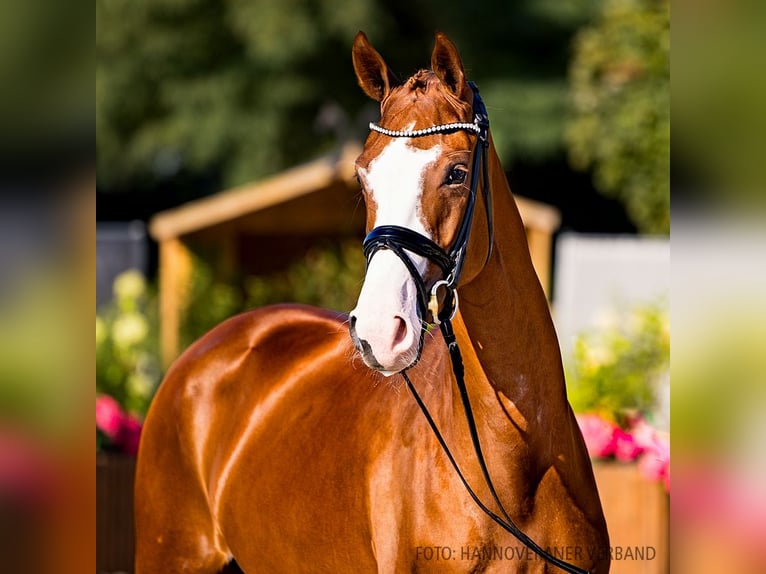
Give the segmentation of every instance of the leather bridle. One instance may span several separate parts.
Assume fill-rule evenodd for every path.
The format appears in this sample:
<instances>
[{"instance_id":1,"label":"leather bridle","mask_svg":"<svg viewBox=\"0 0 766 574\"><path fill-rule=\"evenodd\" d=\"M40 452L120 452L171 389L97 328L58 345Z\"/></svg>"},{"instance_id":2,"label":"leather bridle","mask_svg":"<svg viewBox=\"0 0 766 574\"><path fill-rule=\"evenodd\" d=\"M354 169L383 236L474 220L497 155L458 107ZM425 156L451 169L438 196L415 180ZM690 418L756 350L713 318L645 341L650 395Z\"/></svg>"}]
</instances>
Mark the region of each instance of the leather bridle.
<instances>
[{"instance_id":1,"label":"leather bridle","mask_svg":"<svg viewBox=\"0 0 766 574\"><path fill-rule=\"evenodd\" d=\"M546 561L571 574L589 574L589 572L562 560L543 549L516 526L503 506L492 482L481 447L477 429L464 379L464 365L451 322L459 306L457 289L462 271L473 221L478 185L481 178L488 231L488 249L485 264L491 256L493 245L493 218L488 176L487 153L489 142L489 119L475 83L469 82L473 95L473 123L455 123L439 125L417 130L390 130L370 122L370 129L390 137L420 137L463 130L474 132L477 136L472 162L470 195L460 226L451 248L447 251L426 236L405 227L390 225L376 227L365 238L363 246L368 265L376 252L382 249L391 250L403 263L412 277L418 291L418 303L422 324L418 357L411 365L400 372L439 443L468 493L480 509L495 522ZM486 484L501 516L489 509L478 496L467 481L426 406L406 372L419 360L424 334L429 327L426 320L430 312L433 323L439 326L448 349L456 382L461 398L474 450ZM430 293L423 278L407 252L422 256L440 269L442 277L431 286ZM441 307L439 303L439 291L442 287L445 293Z\"/></svg>"},{"instance_id":2,"label":"leather bridle","mask_svg":"<svg viewBox=\"0 0 766 574\"><path fill-rule=\"evenodd\" d=\"M419 309L424 322L430 313L434 324L439 324L455 315L458 304L456 292L465 259L473 218L480 175L483 182L482 189L489 235L487 261L491 255L493 230L491 200L489 190L487 159L487 150L489 143L489 122L486 110L477 88L473 82L468 82L474 93L473 104L474 123L454 123L438 125L419 130L406 131L385 129L374 123L370 123L371 130L393 137L418 137L457 131L472 131L477 134L477 142L474 150L471 173L471 186L467 204L461 223L451 248L446 250L424 235L404 227L393 225L375 227L366 237L363 244L364 251L368 264L376 252L382 249L389 249L399 257L411 275L417 288ZM441 270L442 278L431 286L430 292L407 251L421 256L435 264ZM441 288L445 291L443 311L439 311L438 295Z\"/></svg>"}]
</instances>

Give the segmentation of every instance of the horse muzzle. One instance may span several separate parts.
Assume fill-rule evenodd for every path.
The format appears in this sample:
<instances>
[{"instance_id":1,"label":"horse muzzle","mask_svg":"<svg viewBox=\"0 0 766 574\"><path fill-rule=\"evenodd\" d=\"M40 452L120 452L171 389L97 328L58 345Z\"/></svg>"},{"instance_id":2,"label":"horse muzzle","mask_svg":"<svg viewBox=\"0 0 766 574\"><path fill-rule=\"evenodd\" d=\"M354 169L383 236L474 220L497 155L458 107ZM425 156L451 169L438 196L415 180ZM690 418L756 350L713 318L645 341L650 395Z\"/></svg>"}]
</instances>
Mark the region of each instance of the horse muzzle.
<instances>
[{"instance_id":1,"label":"horse muzzle","mask_svg":"<svg viewBox=\"0 0 766 574\"><path fill-rule=\"evenodd\" d=\"M415 363L419 356L421 348L422 321L418 305L418 293L410 274L396 255L389 251L380 251L371 261L356 307L349 315L349 332L355 347L367 366L388 376L400 372Z\"/></svg>"}]
</instances>

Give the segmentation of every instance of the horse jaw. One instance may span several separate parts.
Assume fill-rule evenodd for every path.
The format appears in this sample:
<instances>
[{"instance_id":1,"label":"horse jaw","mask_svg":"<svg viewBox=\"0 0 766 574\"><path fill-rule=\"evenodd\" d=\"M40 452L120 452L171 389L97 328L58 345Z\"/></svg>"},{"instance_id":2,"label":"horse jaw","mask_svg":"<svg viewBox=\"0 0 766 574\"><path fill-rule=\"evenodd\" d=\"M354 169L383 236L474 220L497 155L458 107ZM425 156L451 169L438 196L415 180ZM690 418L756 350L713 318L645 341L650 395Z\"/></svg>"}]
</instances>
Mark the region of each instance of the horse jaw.
<instances>
[{"instance_id":1,"label":"horse jaw","mask_svg":"<svg viewBox=\"0 0 766 574\"><path fill-rule=\"evenodd\" d=\"M351 335L357 349L368 366L388 376L409 367L419 356L421 327L415 283L402 261L391 251L380 250L371 258L356 308L351 313ZM415 148L407 139L393 139L366 168L358 167L358 173L368 195L367 201L375 206L371 228L383 225L396 225L409 228L431 238L422 219L421 204L425 172L439 157L442 149L438 145L426 150ZM422 276L428 263L422 256L410 254L411 259Z\"/></svg>"}]
</instances>

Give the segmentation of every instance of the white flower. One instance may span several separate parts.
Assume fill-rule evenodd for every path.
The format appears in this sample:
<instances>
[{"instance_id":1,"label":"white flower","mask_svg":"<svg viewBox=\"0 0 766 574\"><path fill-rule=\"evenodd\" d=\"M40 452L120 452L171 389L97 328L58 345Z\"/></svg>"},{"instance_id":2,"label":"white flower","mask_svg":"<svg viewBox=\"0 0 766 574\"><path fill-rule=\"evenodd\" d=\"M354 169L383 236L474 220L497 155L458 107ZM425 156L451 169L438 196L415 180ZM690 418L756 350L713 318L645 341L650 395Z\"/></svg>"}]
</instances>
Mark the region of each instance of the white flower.
<instances>
[{"instance_id":1,"label":"white flower","mask_svg":"<svg viewBox=\"0 0 766 574\"><path fill-rule=\"evenodd\" d=\"M623 319L614 307L608 307L600 310L596 315L594 322L594 328L601 332L607 332L619 329Z\"/></svg>"},{"instance_id":2,"label":"white flower","mask_svg":"<svg viewBox=\"0 0 766 574\"><path fill-rule=\"evenodd\" d=\"M112 336L115 343L118 347L127 348L136 345L145 339L149 331L148 323L144 317L137 313L127 313L119 316L115 321L112 328Z\"/></svg>"},{"instance_id":3,"label":"white flower","mask_svg":"<svg viewBox=\"0 0 766 574\"><path fill-rule=\"evenodd\" d=\"M582 360L584 368L589 372L594 372L603 367L613 363L615 359L614 350L610 347L609 343L601 338L593 337L583 343L582 349L583 351Z\"/></svg>"},{"instance_id":4,"label":"white flower","mask_svg":"<svg viewBox=\"0 0 766 574\"><path fill-rule=\"evenodd\" d=\"M152 381L147 375L141 372L135 372L128 377L126 384L128 393L133 397L144 399L150 395L152 388Z\"/></svg>"},{"instance_id":5,"label":"white flower","mask_svg":"<svg viewBox=\"0 0 766 574\"><path fill-rule=\"evenodd\" d=\"M146 283L142 274L136 270L129 270L120 274L115 280L113 286L113 290L115 297L119 300L135 300L139 298L145 293L146 287Z\"/></svg>"}]
</instances>

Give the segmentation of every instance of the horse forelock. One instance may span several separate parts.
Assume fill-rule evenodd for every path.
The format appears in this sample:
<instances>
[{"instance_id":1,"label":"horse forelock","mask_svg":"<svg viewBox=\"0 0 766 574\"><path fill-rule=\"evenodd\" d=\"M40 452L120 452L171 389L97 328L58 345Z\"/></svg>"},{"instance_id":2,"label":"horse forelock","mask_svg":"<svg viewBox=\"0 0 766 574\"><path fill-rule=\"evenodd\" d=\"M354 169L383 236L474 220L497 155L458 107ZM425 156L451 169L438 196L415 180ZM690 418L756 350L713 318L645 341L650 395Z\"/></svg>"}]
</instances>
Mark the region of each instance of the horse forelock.
<instances>
[{"instance_id":1,"label":"horse forelock","mask_svg":"<svg viewBox=\"0 0 766 574\"><path fill-rule=\"evenodd\" d=\"M440 80L432 70L421 69L414 74L399 86L393 89L389 95L382 103L382 124L391 129L400 129L415 122L413 130L441 123L465 121L471 121L472 103L463 100L454 95Z\"/></svg>"},{"instance_id":2,"label":"horse forelock","mask_svg":"<svg viewBox=\"0 0 766 574\"><path fill-rule=\"evenodd\" d=\"M412 76L405 82L405 86L412 92L420 91L424 93L428 91L429 87L439 81L435 74L429 70L421 69Z\"/></svg>"}]
</instances>

